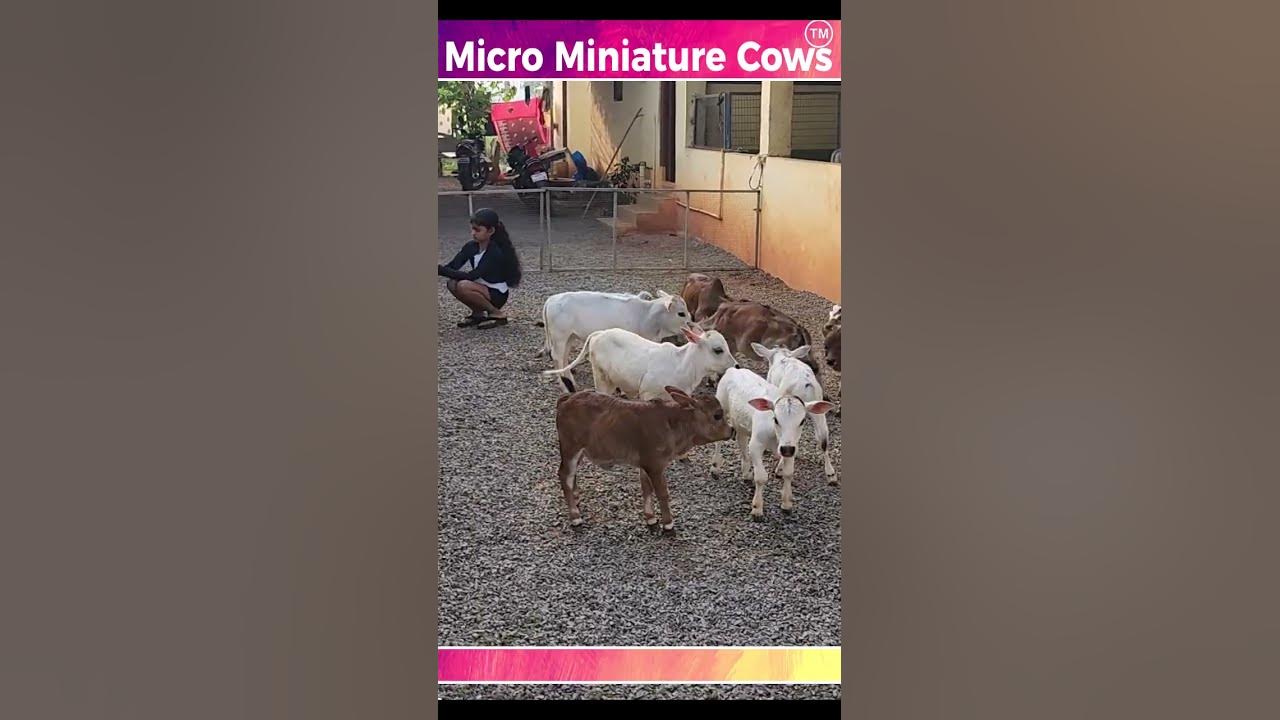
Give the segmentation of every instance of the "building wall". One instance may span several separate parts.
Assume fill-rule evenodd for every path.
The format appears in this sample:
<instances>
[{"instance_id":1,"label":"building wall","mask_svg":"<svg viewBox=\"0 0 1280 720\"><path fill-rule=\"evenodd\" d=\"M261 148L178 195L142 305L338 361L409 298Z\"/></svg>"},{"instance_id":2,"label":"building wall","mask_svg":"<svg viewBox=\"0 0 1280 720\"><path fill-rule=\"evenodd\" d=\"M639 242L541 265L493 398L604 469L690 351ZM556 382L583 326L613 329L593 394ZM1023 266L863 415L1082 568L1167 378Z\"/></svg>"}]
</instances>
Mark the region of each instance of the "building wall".
<instances>
[{"instance_id":1,"label":"building wall","mask_svg":"<svg viewBox=\"0 0 1280 720\"><path fill-rule=\"evenodd\" d=\"M813 292L836 303L840 302L841 212L841 195L840 164L778 157L769 157L763 173L761 248L760 267L792 286Z\"/></svg>"},{"instance_id":2,"label":"building wall","mask_svg":"<svg viewBox=\"0 0 1280 720\"><path fill-rule=\"evenodd\" d=\"M566 113L568 124L568 149L582 152L590 165L603 173L619 142L626 137L616 159L628 157L632 163L645 162L651 170L657 167L659 143L659 84L655 82L623 82L623 101L614 101L612 81L569 81L567 101L564 97L560 82L554 91L559 99L558 110ZM628 134L626 129L639 109L642 113Z\"/></svg>"},{"instance_id":3,"label":"building wall","mask_svg":"<svg viewBox=\"0 0 1280 720\"><path fill-rule=\"evenodd\" d=\"M750 188L749 182L763 183L761 197L759 266L794 288L813 292L833 302L840 302L840 164L769 156L758 170L759 155L687 148L689 102L692 95L706 92L707 82L679 81L676 92L676 184L678 188L713 190ZM582 151L592 166L602 170L638 108L643 111L618 155L630 157L632 162L646 161L656 171L659 159L659 82L626 82L621 103L613 100L613 82L579 81L568 83L568 98L557 81L555 90L557 117L567 117L569 149ZM693 193L690 199L694 211L689 214L689 228L692 235L723 248L750 263L756 258L755 196L750 193L707 193Z\"/></svg>"},{"instance_id":4,"label":"building wall","mask_svg":"<svg viewBox=\"0 0 1280 720\"><path fill-rule=\"evenodd\" d=\"M833 302L840 302L840 165L781 157L767 157L762 169L757 169L758 155L687 148L689 98L694 94L705 92L706 82L678 82L677 87L676 159L677 187L693 189L749 189L749 182L762 183L761 202L759 267L795 288L813 292ZM749 262L755 258L755 200L753 194L694 193L691 200L696 211L690 214L690 233L722 248Z\"/></svg>"}]
</instances>

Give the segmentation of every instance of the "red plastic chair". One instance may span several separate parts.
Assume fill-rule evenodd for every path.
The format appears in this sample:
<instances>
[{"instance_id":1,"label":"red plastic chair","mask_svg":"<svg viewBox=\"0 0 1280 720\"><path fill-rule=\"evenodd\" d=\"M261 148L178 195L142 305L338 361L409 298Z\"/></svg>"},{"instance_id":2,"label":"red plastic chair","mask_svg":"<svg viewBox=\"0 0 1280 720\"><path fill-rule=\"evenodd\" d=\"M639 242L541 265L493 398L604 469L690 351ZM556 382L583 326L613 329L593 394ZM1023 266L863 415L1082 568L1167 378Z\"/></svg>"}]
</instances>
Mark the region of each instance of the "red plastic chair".
<instances>
[{"instance_id":1,"label":"red plastic chair","mask_svg":"<svg viewBox=\"0 0 1280 720\"><path fill-rule=\"evenodd\" d=\"M536 157L550 145L550 130L545 124L543 119L541 97L535 97L527 101L518 101L495 103L491 104L491 118L504 153L509 153L513 147L522 147L529 156Z\"/></svg>"}]
</instances>

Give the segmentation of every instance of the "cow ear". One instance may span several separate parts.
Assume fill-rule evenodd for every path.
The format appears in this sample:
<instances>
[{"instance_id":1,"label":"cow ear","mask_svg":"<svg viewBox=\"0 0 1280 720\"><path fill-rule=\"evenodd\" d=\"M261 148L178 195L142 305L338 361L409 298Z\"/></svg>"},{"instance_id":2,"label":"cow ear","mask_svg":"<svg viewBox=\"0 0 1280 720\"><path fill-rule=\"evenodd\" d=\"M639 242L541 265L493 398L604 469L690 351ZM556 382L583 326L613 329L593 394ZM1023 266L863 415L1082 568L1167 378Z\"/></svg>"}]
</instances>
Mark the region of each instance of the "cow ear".
<instances>
[{"instance_id":1,"label":"cow ear","mask_svg":"<svg viewBox=\"0 0 1280 720\"><path fill-rule=\"evenodd\" d=\"M657 295L659 298L666 299L673 297L664 290L658 289L657 291Z\"/></svg>"},{"instance_id":2,"label":"cow ear","mask_svg":"<svg viewBox=\"0 0 1280 720\"><path fill-rule=\"evenodd\" d=\"M773 409L773 403L768 398L758 397L749 401L750 406L757 410L766 411Z\"/></svg>"},{"instance_id":3,"label":"cow ear","mask_svg":"<svg viewBox=\"0 0 1280 720\"><path fill-rule=\"evenodd\" d=\"M802 359L808 356L810 352L810 345L805 345L790 351L789 355L793 358L798 359Z\"/></svg>"},{"instance_id":4,"label":"cow ear","mask_svg":"<svg viewBox=\"0 0 1280 720\"><path fill-rule=\"evenodd\" d=\"M774 350L767 348L758 342L752 342L751 346L754 352L763 359L769 360L773 354Z\"/></svg>"},{"instance_id":5,"label":"cow ear","mask_svg":"<svg viewBox=\"0 0 1280 720\"><path fill-rule=\"evenodd\" d=\"M683 406L688 406L692 403L692 399L681 389L674 386L665 386L663 390L670 395L674 401Z\"/></svg>"},{"instance_id":6,"label":"cow ear","mask_svg":"<svg viewBox=\"0 0 1280 720\"><path fill-rule=\"evenodd\" d=\"M694 343L700 342L702 338L701 334L697 333L688 326L681 328L682 333L689 342Z\"/></svg>"},{"instance_id":7,"label":"cow ear","mask_svg":"<svg viewBox=\"0 0 1280 720\"><path fill-rule=\"evenodd\" d=\"M806 404L806 409L810 414L819 415L823 415L825 414L834 407L833 403L823 400L815 401Z\"/></svg>"}]
</instances>

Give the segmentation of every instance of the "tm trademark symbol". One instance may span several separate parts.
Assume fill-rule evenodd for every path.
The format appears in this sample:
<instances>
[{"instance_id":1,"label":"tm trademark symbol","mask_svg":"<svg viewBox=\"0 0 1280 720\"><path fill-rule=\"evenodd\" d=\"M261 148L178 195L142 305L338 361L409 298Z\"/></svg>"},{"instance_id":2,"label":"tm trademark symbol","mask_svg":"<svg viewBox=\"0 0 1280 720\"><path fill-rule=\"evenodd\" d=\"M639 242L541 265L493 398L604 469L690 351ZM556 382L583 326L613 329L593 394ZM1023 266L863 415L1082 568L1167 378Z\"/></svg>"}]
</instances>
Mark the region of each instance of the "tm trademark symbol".
<instances>
[{"instance_id":1,"label":"tm trademark symbol","mask_svg":"<svg viewBox=\"0 0 1280 720\"><path fill-rule=\"evenodd\" d=\"M830 22L823 20L815 20L809 22L806 27L804 32L805 38L809 45L816 48L821 48L825 47L831 43L834 36L834 32Z\"/></svg>"}]
</instances>

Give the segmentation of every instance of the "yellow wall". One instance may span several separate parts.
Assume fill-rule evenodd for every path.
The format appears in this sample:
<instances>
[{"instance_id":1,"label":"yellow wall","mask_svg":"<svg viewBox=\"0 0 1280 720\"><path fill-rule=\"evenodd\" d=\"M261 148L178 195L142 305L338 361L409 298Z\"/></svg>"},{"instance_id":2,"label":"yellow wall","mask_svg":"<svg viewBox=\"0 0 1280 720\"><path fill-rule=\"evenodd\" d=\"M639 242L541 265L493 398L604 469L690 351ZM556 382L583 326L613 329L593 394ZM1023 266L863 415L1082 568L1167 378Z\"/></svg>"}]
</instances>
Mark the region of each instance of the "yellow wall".
<instances>
[{"instance_id":1,"label":"yellow wall","mask_svg":"<svg viewBox=\"0 0 1280 720\"><path fill-rule=\"evenodd\" d=\"M567 101L558 102L557 110L564 106L568 122L568 149L583 152L589 165L603 173L625 133L626 138L614 162L625 156L633 163L646 162L649 168L657 168L658 138L659 85L655 82L623 82L623 101L613 101L613 82L569 81ZM627 129L638 109L643 111L628 134ZM558 99L562 95L561 84L558 80L554 91Z\"/></svg>"},{"instance_id":2,"label":"yellow wall","mask_svg":"<svg viewBox=\"0 0 1280 720\"><path fill-rule=\"evenodd\" d=\"M840 165L781 157L767 157L762 171L756 171L757 155L687 148L688 106L691 94L705 92L706 82L682 81L677 83L676 130L676 187L683 189L749 189L749 181L762 182L759 267L794 288L813 292L833 302L840 302ZM656 169L659 144L659 82L625 82L623 102L613 102L612 82L568 82L568 98L563 98L559 81L555 90L568 120L568 148L581 151L592 166L602 170L638 107L644 110L619 154L637 162L643 159ZM690 234L725 249L748 262L755 260L755 195L747 194L693 193L689 222Z\"/></svg>"},{"instance_id":3,"label":"yellow wall","mask_svg":"<svg viewBox=\"0 0 1280 720\"><path fill-rule=\"evenodd\" d=\"M689 214L689 227L691 235L721 247L748 262L752 262L755 252L755 211L756 199L754 193L694 193L689 197L695 211ZM691 189L748 189L747 182L754 164L755 156L700 149L678 148L676 162L677 173L676 187ZM723 185L720 180L723 162Z\"/></svg>"},{"instance_id":4,"label":"yellow wall","mask_svg":"<svg viewBox=\"0 0 1280 720\"><path fill-rule=\"evenodd\" d=\"M592 124L594 112L593 102L591 96L588 92L584 92L585 84L581 82L568 82L568 104L566 117L568 125L568 150L581 150L585 156L590 146L590 139L593 134Z\"/></svg>"},{"instance_id":5,"label":"yellow wall","mask_svg":"<svg viewBox=\"0 0 1280 720\"><path fill-rule=\"evenodd\" d=\"M836 164L771 156L767 159L763 174L761 248L760 268L780 278L790 286L813 292L836 303L841 301L840 265L841 247L840 240L841 198L840 165Z\"/></svg>"},{"instance_id":6,"label":"yellow wall","mask_svg":"<svg viewBox=\"0 0 1280 720\"><path fill-rule=\"evenodd\" d=\"M686 148L688 102L691 95L705 91L705 82L683 82L677 84L677 187L693 189L749 189L751 183L762 184L759 268L783 280L788 286L815 293L835 303L840 302L840 220L841 216L840 165L781 157L767 157L762 170L756 170L757 155ZM755 199L753 194L693 194L692 207L721 216L721 220L696 212L690 214L690 234L727 250L749 263L755 258Z\"/></svg>"}]
</instances>

